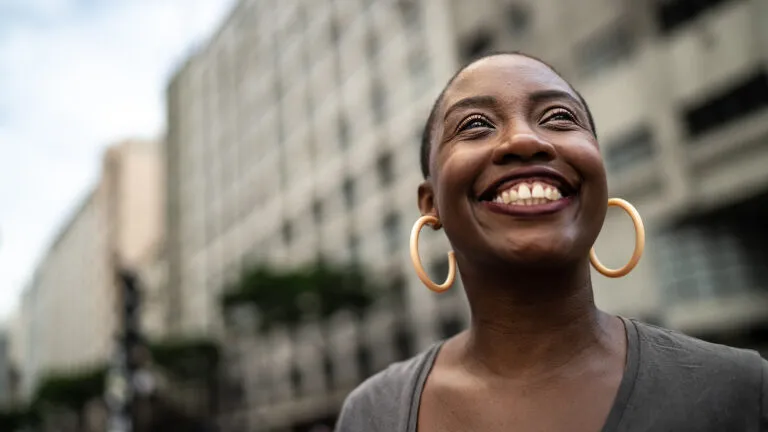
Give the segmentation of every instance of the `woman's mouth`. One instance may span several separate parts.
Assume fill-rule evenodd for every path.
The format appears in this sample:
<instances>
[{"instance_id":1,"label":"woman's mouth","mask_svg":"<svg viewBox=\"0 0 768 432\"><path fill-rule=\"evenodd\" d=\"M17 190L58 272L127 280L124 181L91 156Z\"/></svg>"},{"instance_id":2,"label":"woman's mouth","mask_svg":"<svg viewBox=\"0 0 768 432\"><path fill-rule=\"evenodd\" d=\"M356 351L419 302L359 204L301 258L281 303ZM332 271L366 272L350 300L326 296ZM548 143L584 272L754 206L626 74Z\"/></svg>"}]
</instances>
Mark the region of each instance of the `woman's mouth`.
<instances>
[{"instance_id":1,"label":"woman's mouth","mask_svg":"<svg viewBox=\"0 0 768 432\"><path fill-rule=\"evenodd\" d=\"M538 181L531 182L522 182L514 185L505 190L499 192L492 202L500 204L505 204L513 206L528 206L545 204L563 199L563 194L557 186Z\"/></svg>"},{"instance_id":2,"label":"woman's mouth","mask_svg":"<svg viewBox=\"0 0 768 432\"><path fill-rule=\"evenodd\" d=\"M554 213L568 206L572 201L575 193L569 189L562 188L558 182L545 178L521 179L506 184L495 192L495 196L491 199L480 200L482 204L490 210L499 213L511 215L526 215L531 216Z\"/></svg>"}]
</instances>

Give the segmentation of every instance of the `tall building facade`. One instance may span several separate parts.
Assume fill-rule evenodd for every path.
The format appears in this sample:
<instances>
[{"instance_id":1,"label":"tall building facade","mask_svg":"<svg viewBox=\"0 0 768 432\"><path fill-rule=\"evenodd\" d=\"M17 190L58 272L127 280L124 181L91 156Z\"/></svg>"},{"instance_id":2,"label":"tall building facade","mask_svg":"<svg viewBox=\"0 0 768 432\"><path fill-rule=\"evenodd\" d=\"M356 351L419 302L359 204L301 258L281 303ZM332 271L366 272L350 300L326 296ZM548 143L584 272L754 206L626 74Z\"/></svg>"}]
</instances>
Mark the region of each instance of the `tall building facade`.
<instances>
[{"instance_id":1,"label":"tall building facade","mask_svg":"<svg viewBox=\"0 0 768 432\"><path fill-rule=\"evenodd\" d=\"M167 145L169 213L168 226L169 285L178 300L177 321L188 332L215 332L219 328L217 298L223 286L238 276L243 265L266 260L277 265L301 264L322 257L339 261L358 259L374 272L389 276L396 287L418 286L407 259L408 230L417 217L416 186L421 181L418 166L418 142L424 120L441 84L450 76L456 63L444 1L364 1L348 0L267 2L247 0L240 2L211 42L182 66L168 87L168 128ZM448 247L444 239L429 237L424 244L425 260L443 259ZM422 312L434 301L425 291L404 289L401 293ZM425 342L435 336L425 333Z\"/></svg>"},{"instance_id":2,"label":"tall building facade","mask_svg":"<svg viewBox=\"0 0 768 432\"><path fill-rule=\"evenodd\" d=\"M112 355L119 314L116 280L117 265L141 271L154 258L153 249L161 245L164 229L162 174L164 167L158 142L132 140L110 147L105 154L101 179L64 225L36 268L34 275L23 295L18 313L12 346L20 369L22 392L25 397L31 396L40 380L49 372L75 370L102 364Z\"/></svg>"},{"instance_id":3,"label":"tall building facade","mask_svg":"<svg viewBox=\"0 0 768 432\"><path fill-rule=\"evenodd\" d=\"M646 255L632 275L617 281L594 276L599 303L611 310L651 320L693 334L717 339L722 334L762 332L768 322L768 272L765 265L768 248L758 240L766 237L763 221L768 212L768 109L768 0L685 1L681 0L640 2L596 0L574 2L521 0L465 2L453 0L451 8L459 57L463 62L492 50L523 50L549 61L581 91L593 111L608 172L610 193L632 201L644 217L650 234ZM621 266L632 250L633 235L630 220L618 210L611 210L596 249L612 266Z\"/></svg>"},{"instance_id":4,"label":"tall building facade","mask_svg":"<svg viewBox=\"0 0 768 432\"><path fill-rule=\"evenodd\" d=\"M319 336L320 323L309 323L293 331L279 330L228 346L239 362L233 378L245 387L248 430L292 428L335 413L347 392L368 374L443 337L453 335L467 323L467 310L460 286L438 297L425 289L414 275L406 249L410 228L418 216L415 191L421 180L418 150L421 130L431 104L446 81L461 64L490 51L521 50L549 61L585 96L594 114L609 177L610 194L633 201L644 217L649 238L645 256L630 276L617 280L594 275L598 304L611 311L680 329L696 335L764 349L759 336L768 322L768 284L764 264L768 250L757 239L766 238L762 220L768 211L768 121L768 81L764 73L768 58L768 0L671 1L449 0L288 0L277 2L241 0L211 41L179 68L168 87L167 183L168 203L167 277L174 330L183 333L218 333L222 326L217 296L251 262L292 266L322 257L340 261L357 260L392 286L392 296L402 301L403 308L377 308L361 323L342 316L325 325L331 340ZM619 267L631 255L634 237L628 217L612 208L595 247L606 265ZM445 237L424 232L421 254L435 280L447 274ZM402 333L397 322L405 322L408 330Z\"/></svg>"}]
</instances>

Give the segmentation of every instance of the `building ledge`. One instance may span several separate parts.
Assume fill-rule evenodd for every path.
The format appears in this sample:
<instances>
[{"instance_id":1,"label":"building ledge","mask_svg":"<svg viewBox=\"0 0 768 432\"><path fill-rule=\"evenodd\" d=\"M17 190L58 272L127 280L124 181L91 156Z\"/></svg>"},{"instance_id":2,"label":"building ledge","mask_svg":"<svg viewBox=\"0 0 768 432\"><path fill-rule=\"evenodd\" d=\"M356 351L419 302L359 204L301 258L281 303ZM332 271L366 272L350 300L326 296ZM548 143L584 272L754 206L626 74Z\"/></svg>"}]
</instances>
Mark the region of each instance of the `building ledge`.
<instances>
[{"instance_id":1,"label":"building ledge","mask_svg":"<svg viewBox=\"0 0 768 432\"><path fill-rule=\"evenodd\" d=\"M704 299L685 303L669 307L664 313L664 325L671 328L693 335L702 334L737 332L752 328L761 324L768 323L768 293L747 292L727 298Z\"/></svg>"}]
</instances>

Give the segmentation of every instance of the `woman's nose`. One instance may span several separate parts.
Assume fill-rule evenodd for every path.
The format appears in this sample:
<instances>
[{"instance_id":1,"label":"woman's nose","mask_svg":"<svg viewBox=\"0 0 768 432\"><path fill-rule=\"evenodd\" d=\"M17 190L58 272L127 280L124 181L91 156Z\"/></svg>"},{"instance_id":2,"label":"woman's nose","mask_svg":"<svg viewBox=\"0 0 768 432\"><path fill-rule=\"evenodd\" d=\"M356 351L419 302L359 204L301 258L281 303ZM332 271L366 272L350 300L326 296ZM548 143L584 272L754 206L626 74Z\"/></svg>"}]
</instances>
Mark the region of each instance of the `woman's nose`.
<instances>
[{"instance_id":1,"label":"woman's nose","mask_svg":"<svg viewBox=\"0 0 768 432\"><path fill-rule=\"evenodd\" d=\"M517 129L508 135L507 138L494 149L493 162L497 164L503 164L515 161L529 161L533 160L542 161L549 161L555 158L556 154L554 146L547 141L542 139L529 129Z\"/></svg>"}]
</instances>

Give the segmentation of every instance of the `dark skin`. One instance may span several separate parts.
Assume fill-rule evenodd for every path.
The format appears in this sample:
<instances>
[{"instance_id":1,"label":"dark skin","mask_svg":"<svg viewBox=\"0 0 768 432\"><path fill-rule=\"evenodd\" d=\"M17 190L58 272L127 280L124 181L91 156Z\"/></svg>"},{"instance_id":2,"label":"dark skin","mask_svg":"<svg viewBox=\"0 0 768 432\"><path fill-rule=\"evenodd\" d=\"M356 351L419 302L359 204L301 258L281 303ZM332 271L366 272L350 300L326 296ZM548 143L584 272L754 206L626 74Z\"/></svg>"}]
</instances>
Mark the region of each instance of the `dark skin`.
<instances>
[{"instance_id":1,"label":"dark skin","mask_svg":"<svg viewBox=\"0 0 768 432\"><path fill-rule=\"evenodd\" d=\"M607 418L621 382L626 361L626 333L622 320L598 310L593 301L588 254L603 224L608 201L605 171L595 135L589 126L586 111L569 84L547 66L535 60L517 55L501 55L482 59L463 70L446 91L434 124L429 177L418 189L420 213L438 217L454 249L472 312L470 329L445 342L438 355L423 392L418 416L419 432L482 431L600 431ZM572 190L569 205L555 212L529 215L513 215L490 211L485 195L499 179L529 167L543 167L558 173Z\"/></svg>"}]
</instances>

